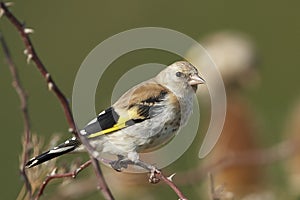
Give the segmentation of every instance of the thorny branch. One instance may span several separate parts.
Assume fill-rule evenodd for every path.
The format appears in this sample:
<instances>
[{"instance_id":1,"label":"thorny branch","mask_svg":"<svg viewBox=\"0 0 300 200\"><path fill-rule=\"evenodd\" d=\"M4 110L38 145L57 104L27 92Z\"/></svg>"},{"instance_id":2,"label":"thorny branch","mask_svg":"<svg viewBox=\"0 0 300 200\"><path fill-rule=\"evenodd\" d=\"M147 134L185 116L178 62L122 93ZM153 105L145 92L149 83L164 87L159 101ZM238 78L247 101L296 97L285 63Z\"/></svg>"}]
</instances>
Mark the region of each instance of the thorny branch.
<instances>
[{"instance_id":1,"label":"thorny branch","mask_svg":"<svg viewBox=\"0 0 300 200\"><path fill-rule=\"evenodd\" d=\"M220 197L223 195L221 195L223 191L223 188L215 188L214 178L212 174L213 173L208 173L208 176L210 184L210 194L211 200L219 200L223 199Z\"/></svg>"},{"instance_id":2,"label":"thorny branch","mask_svg":"<svg viewBox=\"0 0 300 200\"><path fill-rule=\"evenodd\" d=\"M186 200L188 199L175 184L172 179L175 175L175 173L170 175L171 176L166 177L160 170L154 168L150 173L149 179L149 183L155 184L160 182L161 180L167 185L176 193L179 198L179 200ZM101 162L106 164L109 165L111 161L107 159L101 158Z\"/></svg>"},{"instance_id":3,"label":"thorny branch","mask_svg":"<svg viewBox=\"0 0 300 200\"><path fill-rule=\"evenodd\" d=\"M42 62L39 58L35 50L29 37L29 34L33 32L33 30L25 27L25 25L18 20L8 9L4 2L0 2L0 10L16 28L20 34L24 44L26 48L24 52L27 56L27 62L33 61L40 72L44 78L48 86L49 90L54 92L61 104L65 114L67 121L69 125L69 131L73 133L77 138L79 138L88 151L90 156L91 160L85 163L76 171L64 174L50 176L46 179L41 187L39 192L36 198L37 199L41 196L44 190L47 185L52 179L66 177L75 177L82 170L92 163L97 177L99 186L103 194L106 199L113 200L114 198L110 190L107 185L102 173L99 163L96 158L93 157L94 150L92 146L88 142L85 138L78 134L71 110L69 104L68 100L56 84ZM170 187L171 187L181 200L185 200L187 199L171 179L173 175L169 177L166 177L160 172L156 174L157 178L163 181ZM28 157L26 153L26 156L23 162L27 160ZM22 169L25 175L24 165ZM29 184L28 178L27 180L28 184Z\"/></svg>"},{"instance_id":4,"label":"thorny branch","mask_svg":"<svg viewBox=\"0 0 300 200\"><path fill-rule=\"evenodd\" d=\"M156 172L152 172L155 174L151 174L150 177L151 179L151 176L156 176L156 178L163 181L164 182L176 193L179 198L179 200L187 200L187 199L177 186L175 185L172 179L175 174L170 175L172 176L167 177L163 175L160 171L154 171Z\"/></svg>"},{"instance_id":5,"label":"thorny branch","mask_svg":"<svg viewBox=\"0 0 300 200\"><path fill-rule=\"evenodd\" d=\"M31 134L30 129L30 118L28 113L27 104L27 97L25 92L21 84L17 70L15 65L12 59L7 45L3 37L0 32L0 35L1 45L12 76L12 84L16 91L19 97L21 106L22 116L23 114L24 132L24 139L23 146L22 161L20 168L20 172L24 179L28 194L30 199L31 199L32 195L32 191L30 182L26 173L25 168L26 161L28 160L28 156L30 141Z\"/></svg>"},{"instance_id":6,"label":"thorny branch","mask_svg":"<svg viewBox=\"0 0 300 200\"><path fill-rule=\"evenodd\" d=\"M48 176L41 186L37 195L35 199L36 200L38 200L41 196L42 195L44 190L47 185L51 180L59 178L63 178L67 177L76 178L76 177L78 174L80 172L91 164L91 160L88 161L83 164L78 168L72 172L61 174L56 174Z\"/></svg>"},{"instance_id":7,"label":"thorny branch","mask_svg":"<svg viewBox=\"0 0 300 200\"><path fill-rule=\"evenodd\" d=\"M5 3L1 2L0 4L3 11L3 13L19 32L24 43L26 48L24 52L27 56L27 62L33 61L40 72L45 79L48 85L49 90L53 91L58 98L62 106L69 125L70 127L70 132L76 131L76 127L73 118L69 103L67 99L62 92L57 86L42 62L39 58L35 50L29 37L29 34L33 32L33 30L25 27L25 24L20 22L8 9Z\"/></svg>"},{"instance_id":8,"label":"thorny branch","mask_svg":"<svg viewBox=\"0 0 300 200\"><path fill-rule=\"evenodd\" d=\"M98 162L97 159L92 156L93 151L94 151L92 147L85 138L78 134L71 110L69 104L68 100L56 84L42 62L39 58L35 50L29 37L29 34L33 32L33 30L25 27L25 25L18 20L9 10L4 2L0 2L0 10L2 14L6 16L9 21L13 24L20 34L26 48L24 52L27 56L27 61L29 62L32 60L46 81L48 86L49 90L54 92L61 104L68 122L70 131L78 138L79 138L88 151L98 180L99 187L102 192L105 198L110 200L114 199L114 198L108 186L107 185Z\"/></svg>"}]
</instances>

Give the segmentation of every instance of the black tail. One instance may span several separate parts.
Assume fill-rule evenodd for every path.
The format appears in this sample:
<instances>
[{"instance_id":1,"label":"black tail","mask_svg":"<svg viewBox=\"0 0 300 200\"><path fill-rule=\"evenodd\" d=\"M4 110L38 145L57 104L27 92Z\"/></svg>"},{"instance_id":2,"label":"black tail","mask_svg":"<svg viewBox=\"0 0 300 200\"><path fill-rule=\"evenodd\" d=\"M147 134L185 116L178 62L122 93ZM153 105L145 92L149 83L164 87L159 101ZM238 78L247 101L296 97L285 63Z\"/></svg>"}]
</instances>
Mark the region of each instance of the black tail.
<instances>
[{"instance_id":1,"label":"black tail","mask_svg":"<svg viewBox=\"0 0 300 200\"><path fill-rule=\"evenodd\" d=\"M80 142L74 137L57 146L35 157L29 160L26 164L26 168L30 168L35 166L52 159L59 156L67 153L72 151L77 148L80 144Z\"/></svg>"}]
</instances>

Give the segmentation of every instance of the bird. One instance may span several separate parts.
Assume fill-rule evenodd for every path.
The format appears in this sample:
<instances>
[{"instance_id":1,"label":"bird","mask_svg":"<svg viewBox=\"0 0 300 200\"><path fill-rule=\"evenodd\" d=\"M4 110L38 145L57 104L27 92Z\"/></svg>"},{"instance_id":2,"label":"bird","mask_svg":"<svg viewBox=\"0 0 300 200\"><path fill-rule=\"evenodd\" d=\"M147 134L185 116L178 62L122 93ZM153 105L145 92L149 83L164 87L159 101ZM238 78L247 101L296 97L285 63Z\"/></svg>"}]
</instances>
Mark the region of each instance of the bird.
<instances>
[{"instance_id":1,"label":"bird","mask_svg":"<svg viewBox=\"0 0 300 200\"><path fill-rule=\"evenodd\" d=\"M79 130L79 134L87 139L96 152L112 154L119 159L110 162L111 167L117 171L127 168L128 164L136 165L148 170L150 170L154 167L144 162L139 159L139 153L148 152L155 150L167 143L172 139L182 126L185 126L192 112L193 102L193 97L199 84L204 84L205 80L200 76L196 67L186 61L177 61L165 68L154 77L139 84L133 87L126 92L110 107L103 111L83 128ZM67 153L72 152L80 152L84 151L84 147L75 136L61 144L37 156L30 159L26 164L26 168L30 168Z\"/></svg>"}]
</instances>

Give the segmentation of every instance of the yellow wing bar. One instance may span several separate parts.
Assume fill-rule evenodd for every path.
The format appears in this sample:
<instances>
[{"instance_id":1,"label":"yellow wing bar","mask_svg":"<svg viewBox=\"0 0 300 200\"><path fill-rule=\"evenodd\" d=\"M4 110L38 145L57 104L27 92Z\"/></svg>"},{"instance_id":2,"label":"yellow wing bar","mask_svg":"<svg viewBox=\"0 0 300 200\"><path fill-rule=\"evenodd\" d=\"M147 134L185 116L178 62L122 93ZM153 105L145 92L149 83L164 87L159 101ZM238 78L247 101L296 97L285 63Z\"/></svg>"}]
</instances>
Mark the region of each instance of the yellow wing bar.
<instances>
[{"instance_id":1,"label":"yellow wing bar","mask_svg":"<svg viewBox=\"0 0 300 200\"><path fill-rule=\"evenodd\" d=\"M96 137L110 133L117 131L126 127L126 123L127 119L126 121L124 117L123 119L121 118L120 118L117 123L117 125L116 123L113 127L103 130L100 131L89 135L88 138L92 138Z\"/></svg>"}]
</instances>

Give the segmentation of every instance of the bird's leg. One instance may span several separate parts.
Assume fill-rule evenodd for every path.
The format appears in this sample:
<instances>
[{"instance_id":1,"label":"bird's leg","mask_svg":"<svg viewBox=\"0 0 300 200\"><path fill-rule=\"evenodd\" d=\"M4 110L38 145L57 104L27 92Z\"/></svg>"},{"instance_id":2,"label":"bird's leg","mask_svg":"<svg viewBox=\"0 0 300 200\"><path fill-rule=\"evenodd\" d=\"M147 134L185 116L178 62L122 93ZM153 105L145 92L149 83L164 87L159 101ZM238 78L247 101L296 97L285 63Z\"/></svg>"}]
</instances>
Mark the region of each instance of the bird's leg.
<instances>
[{"instance_id":1,"label":"bird's leg","mask_svg":"<svg viewBox=\"0 0 300 200\"><path fill-rule=\"evenodd\" d=\"M116 170L116 171L121 172L122 168L125 168L125 170L128 166L128 164L133 164L133 162L127 158L124 157L126 156L118 155L117 154L118 160L112 161L110 163L111 167Z\"/></svg>"},{"instance_id":2,"label":"bird's leg","mask_svg":"<svg viewBox=\"0 0 300 200\"><path fill-rule=\"evenodd\" d=\"M121 155L117 155L118 159L110 162L111 167L114 169L119 172L121 171L122 167L125 167L121 165L121 160L125 159L123 158L125 157ZM125 166L126 168L128 167L126 166Z\"/></svg>"},{"instance_id":3,"label":"bird's leg","mask_svg":"<svg viewBox=\"0 0 300 200\"><path fill-rule=\"evenodd\" d=\"M136 161L132 164L140 167L146 170L151 172L151 169L152 171L155 167L147 163L140 160L138 160Z\"/></svg>"},{"instance_id":4,"label":"bird's leg","mask_svg":"<svg viewBox=\"0 0 300 200\"><path fill-rule=\"evenodd\" d=\"M121 155L117 155L118 159L118 160L122 160L126 157L122 155Z\"/></svg>"},{"instance_id":5,"label":"bird's leg","mask_svg":"<svg viewBox=\"0 0 300 200\"><path fill-rule=\"evenodd\" d=\"M160 180L159 176L158 175L162 172L154 166L140 160L139 160L134 163L134 165L135 165L139 166L149 171L150 172L149 181L151 183L155 184L159 182Z\"/></svg>"},{"instance_id":6,"label":"bird's leg","mask_svg":"<svg viewBox=\"0 0 300 200\"><path fill-rule=\"evenodd\" d=\"M135 165L140 167L150 172L149 181L151 183L158 183L160 180L158 175L162 172L154 166L140 160L133 161L126 157L121 155L117 155L118 159L114 161L111 161L110 164L112 168L119 172L121 172L122 168L126 168L125 169L129 166L127 165Z\"/></svg>"}]
</instances>

